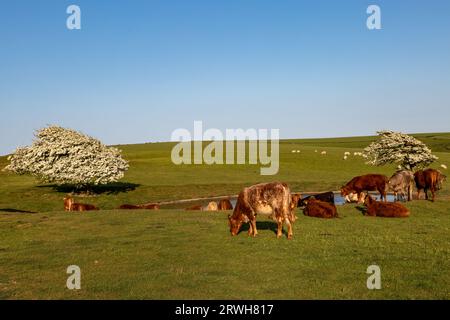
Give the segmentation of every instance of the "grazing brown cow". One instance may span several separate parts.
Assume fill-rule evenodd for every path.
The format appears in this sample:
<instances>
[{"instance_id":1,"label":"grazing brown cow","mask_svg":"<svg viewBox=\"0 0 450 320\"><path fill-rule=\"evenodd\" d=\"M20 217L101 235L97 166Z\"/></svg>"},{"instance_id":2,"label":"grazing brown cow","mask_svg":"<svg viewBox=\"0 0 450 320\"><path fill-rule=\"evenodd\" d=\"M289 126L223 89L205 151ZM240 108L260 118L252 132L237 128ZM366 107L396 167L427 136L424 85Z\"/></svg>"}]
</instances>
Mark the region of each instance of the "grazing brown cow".
<instances>
[{"instance_id":1,"label":"grazing brown cow","mask_svg":"<svg viewBox=\"0 0 450 320\"><path fill-rule=\"evenodd\" d=\"M375 200L369 195L365 199L364 203L367 209L366 215L370 216L387 217L409 217L410 213L409 209L397 202L393 203L379 202Z\"/></svg>"},{"instance_id":2,"label":"grazing brown cow","mask_svg":"<svg viewBox=\"0 0 450 320\"><path fill-rule=\"evenodd\" d=\"M250 222L248 234L252 236L257 236L256 219L256 214L270 214L270 217L277 222L278 226L277 233L277 238L281 237L283 223L286 223L288 227L288 239L291 239L293 235L292 225L295 221L295 216L294 212L295 206L292 205L292 199L289 188L286 183L276 182L264 183L251 186L243 189L239 194L236 205L234 209L233 214L228 216L229 221L230 231L233 236L238 234L241 226L244 223Z\"/></svg>"},{"instance_id":3,"label":"grazing brown cow","mask_svg":"<svg viewBox=\"0 0 450 320\"><path fill-rule=\"evenodd\" d=\"M311 197L306 200L305 201L305 207L303 210L304 215L306 216L322 218L334 218L338 217L338 215L337 210L335 205L325 201L318 200L313 197Z\"/></svg>"},{"instance_id":4,"label":"grazing brown cow","mask_svg":"<svg viewBox=\"0 0 450 320\"><path fill-rule=\"evenodd\" d=\"M441 189L442 183L446 180L446 176L441 173L440 171L432 169L428 169L423 171L422 170L418 171L414 174L414 179L416 184L417 190L417 196L420 200L420 191L424 189L426 201L428 199L428 190L430 190L432 194L432 201L436 200L435 199L435 195L436 191Z\"/></svg>"},{"instance_id":5,"label":"grazing brown cow","mask_svg":"<svg viewBox=\"0 0 450 320\"><path fill-rule=\"evenodd\" d=\"M64 209L67 211L82 211L98 210L100 209L95 206L90 204L76 203L74 202L73 198L69 197L65 197L64 200Z\"/></svg>"},{"instance_id":6,"label":"grazing brown cow","mask_svg":"<svg viewBox=\"0 0 450 320\"><path fill-rule=\"evenodd\" d=\"M368 175L359 176L355 177L344 186L341 189L341 194L344 198L351 193L356 193L358 196L359 200L364 191L378 191L381 196L381 200L387 201L387 197L388 183L389 180L387 176L378 174L366 174Z\"/></svg>"},{"instance_id":7,"label":"grazing brown cow","mask_svg":"<svg viewBox=\"0 0 450 320\"><path fill-rule=\"evenodd\" d=\"M232 210L233 208L233 207L229 199L221 199L218 204L218 210Z\"/></svg>"},{"instance_id":8,"label":"grazing brown cow","mask_svg":"<svg viewBox=\"0 0 450 320\"><path fill-rule=\"evenodd\" d=\"M160 208L161 207L157 204L146 204L138 205L124 204L120 206L119 209L144 209L155 210L159 210Z\"/></svg>"}]
</instances>

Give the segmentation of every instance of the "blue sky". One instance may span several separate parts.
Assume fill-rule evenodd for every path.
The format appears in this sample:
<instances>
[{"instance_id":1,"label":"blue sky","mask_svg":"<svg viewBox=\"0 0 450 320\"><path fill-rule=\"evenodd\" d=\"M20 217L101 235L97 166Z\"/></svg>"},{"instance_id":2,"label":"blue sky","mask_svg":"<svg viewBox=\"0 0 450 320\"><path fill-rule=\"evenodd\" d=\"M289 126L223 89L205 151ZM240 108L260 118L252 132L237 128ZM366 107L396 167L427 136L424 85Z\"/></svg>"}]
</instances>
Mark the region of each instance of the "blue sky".
<instances>
[{"instance_id":1,"label":"blue sky","mask_svg":"<svg viewBox=\"0 0 450 320\"><path fill-rule=\"evenodd\" d=\"M192 131L194 120L203 120L205 128L279 128L282 138L345 136L373 134L379 129L391 129L409 132L427 132L450 131L450 1L304 1L228 0L206 1L188 0L110 1L58 0L26 1L3 1L0 7L0 154L9 153L17 147L31 143L34 130L49 124L57 124L79 130L110 144L168 141L175 128L186 128ZM381 7L382 30L367 30L366 25L366 9L372 3ZM71 4L80 5L82 30L66 29L66 7Z\"/></svg>"}]
</instances>

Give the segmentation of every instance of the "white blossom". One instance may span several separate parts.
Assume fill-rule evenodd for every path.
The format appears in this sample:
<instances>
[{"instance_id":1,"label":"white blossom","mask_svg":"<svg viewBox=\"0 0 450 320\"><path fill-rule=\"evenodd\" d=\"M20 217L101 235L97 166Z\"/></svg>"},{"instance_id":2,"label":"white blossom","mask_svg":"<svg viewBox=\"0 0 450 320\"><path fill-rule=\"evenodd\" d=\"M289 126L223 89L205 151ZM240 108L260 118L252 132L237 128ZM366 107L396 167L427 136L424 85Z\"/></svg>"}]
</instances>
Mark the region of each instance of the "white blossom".
<instances>
[{"instance_id":1,"label":"white blossom","mask_svg":"<svg viewBox=\"0 0 450 320\"><path fill-rule=\"evenodd\" d=\"M394 163L398 164L403 169L412 170L415 168L422 168L429 165L438 159L424 143L413 137L399 132L387 131L381 131L377 133L380 137L379 141L374 142L366 148L365 147L363 157L368 159L367 164L378 166Z\"/></svg>"},{"instance_id":2,"label":"white blossom","mask_svg":"<svg viewBox=\"0 0 450 320\"><path fill-rule=\"evenodd\" d=\"M104 146L100 141L73 130L64 128L57 126L50 126L39 130L35 134L36 138L32 145L27 147L19 148L9 158L10 164L3 169L19 174L30 174L35 176L45 182L51 182L59 184L73 184L78 186L104 184L117 181L123 177L124 173L128 168L128 162L121 157L121 152L118 148Z\"/></svg>"}]
</instances>

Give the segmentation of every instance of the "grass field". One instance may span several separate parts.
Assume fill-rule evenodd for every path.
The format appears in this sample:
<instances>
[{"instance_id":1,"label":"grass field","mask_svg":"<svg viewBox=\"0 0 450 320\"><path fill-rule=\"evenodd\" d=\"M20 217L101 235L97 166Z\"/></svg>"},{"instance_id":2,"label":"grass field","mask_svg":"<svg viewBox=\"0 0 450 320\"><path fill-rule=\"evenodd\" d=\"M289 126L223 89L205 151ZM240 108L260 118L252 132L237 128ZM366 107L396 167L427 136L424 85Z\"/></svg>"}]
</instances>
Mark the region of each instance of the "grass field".
<instances>
[{"instance_id":1,"label":"grass field","mask_svg":"<svg viewBox=\"0 0 450 320\"><path fill-rule=\"evenodd\" d=\"M31 177L0 173L0 299L72 299L134 298L173 299L367 299L450 299L450 237L450 186L448 181L440 192L436 203L417 201L407 204L413 214L407 219L385 219L364 217L354 204L337 208L343 218L329 221L306 217L299 212L292 241L275 238L273 223L263 217L258 222L260 233L256 239L248 238L245 231L233 238L229 235L226 216L229 212L212 213L192 212L171 208L155 211L121 211L113 209L123 203L138 203L235 194L243 187L257 182L279 180L289 183L293 191L320 191L335 190L355 175L371 172L392 174L394 167L373 168L365 164L363 158L351 156L346 162L342 159L344 151L361 151L374 137L356 137L333 139L283 140L280 145L280 170L276 176L260 176L259 165L206 165L174 166L170 160L171 143L164 143L120 146L131 166L122 182L111 187L98 189L99 194L79 200L99 205L104 210L80 214L62 212L62 199L66 190L38 183ZM450 134L423 134L418 137L431 146L440 158L433 167L450 163ZM66 267L73 264L80 266L82 273L82 290L71 291L66 288ZM382 272L382 289L373 291L366 288L366 268L372 264L380 265ZM0 157L0 167L7 165L6 157ZM300 149L302 153L291 153L291 149ZM319 155L322 150L328 151L326 156Z\"/></svg>"}]
</instances>

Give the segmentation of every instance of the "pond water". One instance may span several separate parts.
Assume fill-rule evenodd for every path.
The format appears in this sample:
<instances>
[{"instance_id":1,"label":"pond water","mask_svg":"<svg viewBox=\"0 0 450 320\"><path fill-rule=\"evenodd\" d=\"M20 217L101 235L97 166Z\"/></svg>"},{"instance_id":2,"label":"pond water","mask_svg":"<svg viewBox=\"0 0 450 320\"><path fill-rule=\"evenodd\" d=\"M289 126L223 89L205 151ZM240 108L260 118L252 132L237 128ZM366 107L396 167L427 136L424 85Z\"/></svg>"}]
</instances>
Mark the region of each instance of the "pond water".
<instances>
[{"instance_id":1,"label":"pond water","mask_svg":"<svg viewBox=\"0 0 450 320\"><path fill-rule=\"evenodd\" d=\"M183 201L183 203L178 203L180 204L175 205L175 207L180 208L185 208L189 207L193 205L201 205L205 207L210 201L214 201L218 202L220 199L215 198L212 198L208 199L203 199L200 201L198 200L194 201ZM344 205L345 203L345 198L341 196L341 194L335 191L334 195L335 205L337 206ZM238 199L235 197L229 197L229 199L234 208ZM394 195L388 194L387 198L388 202L394 202L395 198ZM370 195L378 201L380 200L380 195L377 193L370 193ZM302 194L302 198L304 198L314 194L310 194L306 193Z\"/></svg>"}]
</instances>

